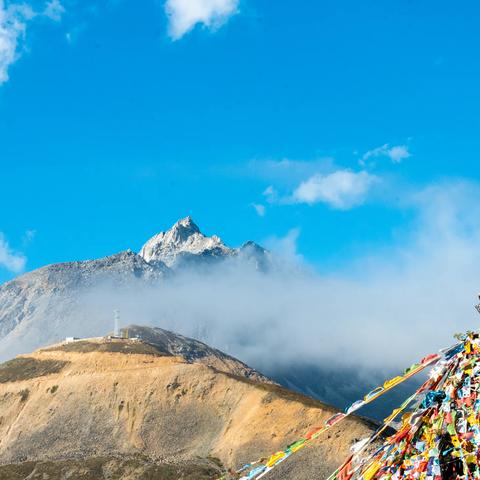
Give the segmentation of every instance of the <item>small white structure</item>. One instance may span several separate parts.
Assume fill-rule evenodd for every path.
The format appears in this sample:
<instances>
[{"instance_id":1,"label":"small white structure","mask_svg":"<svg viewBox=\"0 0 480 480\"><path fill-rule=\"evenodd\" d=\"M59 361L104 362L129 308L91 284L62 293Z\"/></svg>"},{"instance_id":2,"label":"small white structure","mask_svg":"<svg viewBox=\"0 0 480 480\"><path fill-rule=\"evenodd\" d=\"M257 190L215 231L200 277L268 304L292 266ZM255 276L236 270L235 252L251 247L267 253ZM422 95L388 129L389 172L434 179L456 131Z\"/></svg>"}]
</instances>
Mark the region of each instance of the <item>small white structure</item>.
<instances>
[{"instance_id":1,"label":"small white structure","mask_svg":"<svg viewBox=\"0 0 480 480\"><path fill-rule=\"evenodd\" d=\"M119 314L119 310L114 310L114 328L113 337L119 337L119 321L120 317Z\"/></svg>"},{"instance_id":2,"label":"small white structure","mask_svg":"<svg viewBox=\"0 0 480 480\"><path fill-rule=\"evenodd\" d=\"M76 337L66 337L65 339L65 343L72 343L81 339L78 338Z\"/></svg>"}]
</instances>

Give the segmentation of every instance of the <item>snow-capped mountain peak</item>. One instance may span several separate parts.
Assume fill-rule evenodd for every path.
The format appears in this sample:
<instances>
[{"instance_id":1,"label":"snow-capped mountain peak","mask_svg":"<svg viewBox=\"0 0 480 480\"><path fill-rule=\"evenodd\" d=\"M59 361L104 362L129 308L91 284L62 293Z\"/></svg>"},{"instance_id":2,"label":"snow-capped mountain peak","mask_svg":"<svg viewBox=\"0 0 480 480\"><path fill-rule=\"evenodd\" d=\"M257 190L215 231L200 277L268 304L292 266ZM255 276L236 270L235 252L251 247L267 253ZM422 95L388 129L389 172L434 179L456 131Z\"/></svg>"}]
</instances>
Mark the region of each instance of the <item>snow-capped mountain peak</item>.
<instances>
[{"instance_id":1,"label":"snow-capped mountain peak","mask_svg":"<svg viewBox=\"0 0 480 480\"><path fill-rule=\"evenodd\" d=\"M201 233L199 227L196 225L191 216L188 216L184 218L177 221L173 226L171 230L187 236L191 235L195 233Z\"/></svg>"},{"instance_id":2,"label":"snow-capped mountain peak","mask_svg":"<svg viewBox=\"0 0 480 480\"><path fill-rule=\"evenodd\" d=\"M234 255L236 251L226 246L219 237L215 235L208 237L203 234L190 216L177 221L169 230L160 233L154 236L145 243L139 254L146 261L150 263L162 262L170 267L178 263L179 260L192 256L214 258Z\"/></svg>"}]
</instances>

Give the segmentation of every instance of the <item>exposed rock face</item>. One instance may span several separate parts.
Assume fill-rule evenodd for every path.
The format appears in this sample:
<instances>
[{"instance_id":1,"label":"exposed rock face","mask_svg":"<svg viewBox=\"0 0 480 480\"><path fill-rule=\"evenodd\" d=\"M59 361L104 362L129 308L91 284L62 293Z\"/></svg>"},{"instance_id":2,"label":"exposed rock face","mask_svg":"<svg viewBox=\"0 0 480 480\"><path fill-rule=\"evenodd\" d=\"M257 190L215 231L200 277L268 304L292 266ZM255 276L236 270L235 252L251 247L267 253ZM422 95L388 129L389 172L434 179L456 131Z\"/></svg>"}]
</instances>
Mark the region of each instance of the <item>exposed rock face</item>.
<instances>
[{"instance_id":1,"label":"exposed rock face","mask_svg":"<svg viewBox=\"0 0 480 480\"><path fill-rule=\"evenodd\" d=\"M231 248L225 245L219 237L215 235L209 237L204 235L190 217L179 220L169 231L159 233L146 242L139 254L148 262L152 264L160 262L172 268L176 268L193 264L217 262L226 259L239 258L254 264L260 269L267 269L269 261L269 252L253 242L249 241L239 248Z\"/></svg>"},{"instance_id":2,"label":"exposed rock face","mask_svg":"<svg viewBox=\"0 0 480 480\"><path fill-rule=\"evenodd\" d=\"M158 351L168 355L181 357L186 361L192 363L202 363L218 370L254 380L269 383L273 382L239 360L216 349L209 346L203 342L156 327L143 327L134 325L122 330L127 331L130 338L136 337L149 344L154 346Z\"/></svg>"},{"instance_id":3,"label":"exposed rock face","mask_svg":"<svg viewBox=\"0 0 480 480\"><path fill-rule=\"evenodd\" d=\"M234 250L226 246L219 237L215 235L210 237L203 235L198 227L193 221L190 216L180 220L168 231L159 233L146 242L139 254L146 261L150 263L162 262L171 268L183 260L193 257L198 257L208 260L220 259L225 257L234 255Z\"/></svg>"},{"instance_id":4,"label":"exposed rock face","mask_svg":"<svg viewBox=\"0 0 480 480\"><path fill-rule=\"evenodd\" d=\"M95 339L69 344L59 344L21 357L0 367L0 463L8 465L20 462L29 468L41 461L38 471L70 462L72 468L82 460L87 467L94 459L142 457L150 461L167 465L190 465L194 462L217 458L217 464L236 466L274 452L302 436L308 429L323 422L335 412L333 408L275 385L241 362L201 343L169 332L131 327L132 331L156 343L151 344L129 340L112 340ZM271 474L272 479L292 479L326 478L347 455L351 443L371 433L374 425L357 417L351 417L335 427L312 448L290 459ZM91 479L116 478L104 476L101 469ZM210 476L197 478L218 478L215 469Z\"/></svg>"},{"instance_id":5,"label":"exposed rock face","mask_svg":"<svg viewBox=\"0 0 480 480\"><path fill-rule=\"evenodd\" d=\"M47 266L21 276L0 286L0 358L6 358L11 354L15 354L24 349L33 348L59 340L63 332L62 324L75 321L72 312L82 310L78 303L80 294L87 289L100 285L105 282L118 286L133 285L139 282L143 283L161 279L167 275L170 269L159 263L154 266L150 265L141 257L130 250L118 254L96 260L63 263ZM29 332L29 343L22 347L22 341L25 332ZM33 338L37 343L31 343Z\"/></svg>"},{"instance_id":6,"label":"exposed rock face","mask_svg":"<svg viewBox=\"0 0 480 480\"><path fill-rule=\"evenodd\" d=\"M242 247L237 249L229 248L216 236L208 237L202 234L192 218L188 217L179 221L169 230L156 235L146 243L138 255L130 250L100 259L56 264L44 267L21 276L0 286L0 360L59 340L66 334L84 333L85 329L77 328L85 314L79 298L86 289L94 290L107 282L111 285L125 288L165 280L174 275L177 269L189 265L206 265L223 260L232 259L261 270L267 269L270 261L269 252L252 242L248 242ZM98 335L98 331L93 328L87 335Z\"/></svg>"}]
</instances>

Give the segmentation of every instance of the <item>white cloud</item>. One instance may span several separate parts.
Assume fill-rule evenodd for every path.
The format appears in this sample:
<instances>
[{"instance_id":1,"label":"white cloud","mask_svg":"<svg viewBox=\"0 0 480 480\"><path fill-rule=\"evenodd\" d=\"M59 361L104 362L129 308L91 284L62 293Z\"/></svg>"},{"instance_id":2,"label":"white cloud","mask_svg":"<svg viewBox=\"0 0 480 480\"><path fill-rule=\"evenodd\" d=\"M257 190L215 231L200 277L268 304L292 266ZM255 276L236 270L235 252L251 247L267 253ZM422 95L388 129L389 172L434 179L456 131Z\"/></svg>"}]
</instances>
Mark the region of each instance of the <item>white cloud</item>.
<instances>
[{"instance_id":1,"label":"white cloud","mask_svg":"<svg viewBox=\"0 0 480 480\"><path fill-rule=\"evenodd\" d=\"M271 185L264 190L262 194L265 198L268 203L273 203L277 202L278 198L278 193L276 189Z\"/></svg>"},{"instance_id":2,"label":"white cloud","mask_svg":"<svg viewBox=\"0 0 480 480\"><path fill-rule=\"evenodd\" d=\"M249 164L249 170L254 173L256 177L275 182L267 187L262 193L265 200L268 204L287 205L297 203L306 203L312 205L316 203L325 203L336 209L349 209L364 203L375 184L380 182L380 177L369 173L365 169L358 172L336 166L333 159L329 156L309 161L303 161L286 159L280 160L252 160ZM398 156L398 151L392 153Z\"/></svg>"},{"instance_id":3,"label":"white cloud","mask_svg":"<svg viewBox=\"0 0 480 480\"><path fill-rule=\"evenodd\" d=\"M395 146L389 149L388 154L393 163L399 163L404 159L408 158L412 155L409 152L408 147L404 145L398 145L400 146Z\"/></svg>"},{"instance_id":4,"label":"white cloud","mask_svg":"<svg viewBox=\"0 0 480 480\"><path fill-rule=\"evenodd\" d=\"M177 40L193 29L196 24L202 24L208 28L215 29L223 25L230 17L238 12L239 0L167 0L165 8L169 21L169 33L173 40Z\"/></svg>"},{"instance_id":5,"label":"white cloud","mask_svg":"<svg viewBox=\"0 0 480 480\"><path fill-rule=\"evenodd\" d=\"M360 165L365 165L367 160L371 158L382 157L387 157L394 163L401 163L405 159L411 156L407 145L399 145L390 147L388 143L381 146L368 151L363 155L360 161Z\"/></svg>"},{"instance_id":6,"label":"white cloud","mask_svg":"<svg viewBox=\"0 0 480 480\"><path fill-rule=\"evenodd\" d=\"M17 51L18 45L25 35L26 23L28 19L23 11L12 8L12 6L6 7L3 0L0 0L0 84L5 83L8 79L8 68L13 64L17 57Z\"/></svg>"},{"instance_id":7,"label":"white cloud","mask_svg":"<svg viewBox=\"0 0 480 480\"><path fill-rule=\"evenodd\" d=\"M264 217L266 213L266 208L265 206L261 204L257 204L253 203L252 206L260 217Z\"/></svg>"},{"instance_id":8,"label":"white cloud","mask_svg":"<svg viewBox=\"0 0 480 480\"><path fill-rule=\"evenodd\" d=\"M283 237L272 236L268 238L263 242L267 248L279 257L280 259L285 260L293 265L299 265L303 263L303 256L298 251L298 241L300 234L300 228L293 228Z\"/></svg>"},{"instance_id":9,"label":"white cloud","mask_svg":"<svg viewBox=\"0 0 480 480\"><path fill-rule=\"evenodd\" d=\"M410 196L407 205L414 213L415 220L396 231L395 244L381 248L377 245L338 268L326 262L317 273L304 264L291 269L274 270L268 275L254 270L232 269L220 266L207 275L203 269L194 275L187 271L170 282L164 282L148 291L135 287L130 295L116 288L107 293L96 287L92 291L92 297L78 302L96 315L83 314L80 318L95 318L94 326L85 321L69 322L65 335L74 327L76 336L92 336L110 328L112 308L120 308L125 323L154 324L187 335L200 336L201 340L222 349L261 369L266 365L295 365L303 362L335 369L340 363L360 371L365 368L378 371L404 368L425 355L453 342L452 333L475 328L478 318L473 307L480 284L478 269L480 254L480 185L458 182L449 182L431 186ZM283 237L273 237L261 243L285 258L298 259L299 229L292 229ZM322 232L318 232L318 243L322 242ZM323 235L335 235L339 232L323 232Z\"/></svg>"},{"instance_id":10,"label":"white cloud","mask_svg":"<svg viewBox=\"0 0 480 480\"><path fill-rule=\"evenodd\" d=\"M60 21L62 17L65 12L65 9L59 0L50 0L46 5L43 15L55 21Z\"/></svg>"},{"instance_id":11,"label":"white cloud","mask_svg":"<svg viewBox=\"0 0 480 480\"><path fill-rule=\"evenodd\" d=\"M13 273L20 273L24 270L26 263L27 259L23 254L15 252L12 250L2 233L0 233L0 267L4 267L9 271Z\"/></svg>"},{"instance_id":12,"label":"white cloud","mask_svg":"<svg viewBox=\"0 0 480 480\"><path fill-rule=\"evenodd\" d=\"M32 243L36 235L36 231L31 229L29 230L27 230L23 236L22 240L22 244L23 246L27 246L31 243Z\"/></svg>"},{"instance_id":13,"label":"white cloud","mask_svg":"<svg viewBox=\"0 0 480 480\"><path fill-rule=\"evenodd\" d=\"M19 57L26 34L28 24L37 16L44 16L57 21L61 19L61 14L65 11L58 0L52 0L46 4L45 10L41 13L36 13L31 7L24 3L20 4L10 3L6 5L4 0L0 0L0 85L9 80L9 68Z\"/></svg>"},{"instance_id":14,"label":"white cloud","mask_svg":"<svg viewBox=\"0 0 480 480\"><path fill-rule=\"evenodd\" d=\"M373 185L379 181L379 177L368 173L364 171L358 172L354 172L350 170L338 170L329 174L316 174L300 184L293 193L292 201L296 203L306 203L311 205L317 203L325 203L336 209L341 209L345 210L363 204Z\"/></svg>"}]
</instances>

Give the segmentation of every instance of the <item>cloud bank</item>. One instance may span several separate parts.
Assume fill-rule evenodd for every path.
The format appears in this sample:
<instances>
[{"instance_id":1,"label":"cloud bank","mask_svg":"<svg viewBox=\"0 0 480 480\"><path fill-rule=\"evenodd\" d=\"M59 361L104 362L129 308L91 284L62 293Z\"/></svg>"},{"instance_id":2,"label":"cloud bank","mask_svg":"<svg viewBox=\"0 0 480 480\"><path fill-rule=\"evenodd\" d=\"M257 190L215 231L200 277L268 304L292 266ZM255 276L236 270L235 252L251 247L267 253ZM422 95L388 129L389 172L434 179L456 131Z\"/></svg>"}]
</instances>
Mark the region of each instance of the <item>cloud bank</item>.
<instances>
[{"instance_id":1,"label":"cloud bank","mask_svg":"<svg viewBox=\"0 0 480 480\"><path fill-rule=\"evenodd\" d=\"M191 30L199 23L210 29L217 29L229 20L229 18L238 12L239 0L166 0L165 9L169 22L169 33L172 39L178 40Z\"/></svg>"},{"instance_id":2,"label":"cloud bank","mask_svg":"<svg viewBox=\"0 0 480 480\"><path fill-rule=\"evenodd\" d=\"M454 342L453 334L478 327L479 316L474 309L480 287L480 184L463 181L433 184L405 196L399 206L415 218L404 231L395 231L396 245L368 251L355 260L330 273L308 264L297 249L300 229L293 229L283 238L271 237L264 244L277 254L274 268L268 273L257 272L251 265L228 261L211 268L185 270L155 285L147 285L141 281L123 287L109 284L96 285L79 295L56 304L47 299L40 303L34 318L0 340L0 357L7 358L69 336L87 337L105 334L113 329L113 310L119 309L121 326L141 324L161 327L199 339L240 359L289 385L341 407L424 356ZM401 389L386 407L377 406L371 414L381 419L409 393Z\"/></svg>"},{"instance_id":3,"label":"cloud bank","mask_svg":"<svg viewBox=\"0 0 480 480\"><path fill-rule=\"evenodd\" d=\"M325 273L305 264L295 248L300 231L294 229L283 239L270 239L269 246L282 253L288 259L269 274L227 264L220 265L209 272L187 271L155 286L125 290L111 288L94 288L81 299L82 320L68 325L68 329L59 333L71 335L101 334L112 328L112 311L119 308L123 325L135 323L155 325L198 338L231 354L258 368L270 371L293 365L312 365L377 373L398 371L425 355L454 342L453 333L478 327L477 314L473 308L480 285L480 221L480 185L465 182L432 185L408 197L402 208L416 210L416 221L400 235L396 246L370 252L336 273Z\"/></svg>"}]
</instances>

